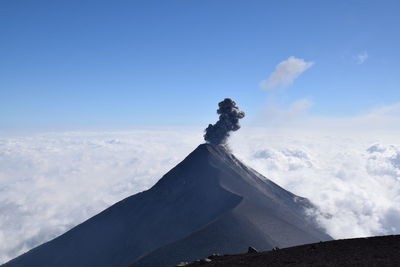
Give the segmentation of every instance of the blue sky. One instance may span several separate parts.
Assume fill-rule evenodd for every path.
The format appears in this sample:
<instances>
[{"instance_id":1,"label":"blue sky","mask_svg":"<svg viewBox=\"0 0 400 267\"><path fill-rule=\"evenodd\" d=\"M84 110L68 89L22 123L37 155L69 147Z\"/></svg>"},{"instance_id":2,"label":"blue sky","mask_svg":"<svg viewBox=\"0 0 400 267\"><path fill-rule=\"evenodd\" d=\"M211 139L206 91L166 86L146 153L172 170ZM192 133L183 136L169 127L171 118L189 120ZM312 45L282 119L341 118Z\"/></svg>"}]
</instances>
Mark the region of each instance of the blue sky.
<instances>
[{"instance_id":1,"label":"blue sky","mask_svg":"<svg viewBox=\"0 0 400 267\"><path fill-rule=\"evenodd\" d=\"M309 115L332 117L350 117L367 112L372 109L400 102L400 54L398 48L400 44L400 3L396 1L180 1L22 1L2 0L0 6L0 130L33 128L52 129L131 128L145 126L157 126L204 125L215 122L217 118L215 112L217 103L225 97L232 97L249 116L260 113L270 103L284 110L300 99L307 99L313 104L306 110ZM261 88L260 83L271 75L279 64L292 56L314 64L300 74L291 84L267 90ZM262 120L270 120L266 115Z\"/></svg>"}]
</instances>

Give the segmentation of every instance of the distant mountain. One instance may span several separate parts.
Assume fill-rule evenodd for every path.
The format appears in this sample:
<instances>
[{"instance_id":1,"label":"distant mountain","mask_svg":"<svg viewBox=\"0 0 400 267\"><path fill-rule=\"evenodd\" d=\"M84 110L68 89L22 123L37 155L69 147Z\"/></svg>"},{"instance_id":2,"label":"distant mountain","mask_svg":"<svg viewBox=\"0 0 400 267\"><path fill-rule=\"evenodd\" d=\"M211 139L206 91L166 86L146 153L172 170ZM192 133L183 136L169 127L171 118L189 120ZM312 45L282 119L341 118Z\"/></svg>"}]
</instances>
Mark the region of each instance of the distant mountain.
<instances>
[{"instance_id":1,"label":"distant mountain","mask_svg":"<svg viewBox=\"0 0 400 267\"><path fill-rule=\"evenodd\" d=\"M210 267L251 267L266 266L270 267L293 266L302 266L306 267L315 266L338 266L342 267L365 266L400 266L400 235L392 235L390 236L380 236L364 238L359 238L329 241L275 250L256 253L250 253L234 255L213 256L211 261L205 265L204 259L202 262L197 262L187 265L187 267L205 266Z\"/></svg>"},{"instance_id":2,"label":"distant mountain","mask_svg":"<svg viewBox=\"0 0 400 267\"><path fill-rule=\"evenodd\" d=\"M202 144L190 154L180 163L161 178L151 189L126 198L55 239L39 246L3 265L4 267L21 266L49 267L92 266L100 267L121 266L171 266L180 261L191 261L208 256L212 253L230 254L244 252L249 245L265 251L274 247L285 247L332 239L314 223L312 218L307 217L305 210L314 207L308 200L290 193L239 161L224 146L218 145Z\"/></svg>"}]
</instances>

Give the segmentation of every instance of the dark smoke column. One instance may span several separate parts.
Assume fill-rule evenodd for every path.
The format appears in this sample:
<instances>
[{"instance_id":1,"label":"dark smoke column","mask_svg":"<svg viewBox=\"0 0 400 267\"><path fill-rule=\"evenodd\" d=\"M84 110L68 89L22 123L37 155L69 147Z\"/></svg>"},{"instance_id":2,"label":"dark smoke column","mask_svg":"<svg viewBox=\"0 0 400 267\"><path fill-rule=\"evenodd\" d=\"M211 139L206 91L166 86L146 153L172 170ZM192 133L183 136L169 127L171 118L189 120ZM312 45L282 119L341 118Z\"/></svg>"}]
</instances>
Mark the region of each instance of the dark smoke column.
<instances>
[{"instance_id":1,"label":"dark smoke column","mask_svg":"<svg viewBox=\"0 0 400 267\"><path fill-rule=\"evenodd\" d=\"M245 112L238 110L240 109L236 106L236 102L229 98L225 98L223 101L218 104L220 106L216 113L220 114L219 119L214 125L210 124L205 130L204 139L208 142L215 145L224 144L229 136L231 131L235 131L240 128L239 119L241 119L245 116Z\"/></svg>"}]
</instances>

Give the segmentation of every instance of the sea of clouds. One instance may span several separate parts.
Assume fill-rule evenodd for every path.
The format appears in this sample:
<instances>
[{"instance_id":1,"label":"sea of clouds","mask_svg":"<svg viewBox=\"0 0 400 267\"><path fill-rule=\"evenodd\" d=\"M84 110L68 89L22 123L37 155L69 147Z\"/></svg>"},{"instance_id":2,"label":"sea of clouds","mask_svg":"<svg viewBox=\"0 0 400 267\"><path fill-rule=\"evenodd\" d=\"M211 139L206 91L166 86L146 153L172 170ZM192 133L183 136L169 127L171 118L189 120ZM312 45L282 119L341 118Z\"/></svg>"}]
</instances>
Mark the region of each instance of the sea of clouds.
<instances>
[{"instance_id":1,"label":"sea of clouds","mask_svg":"<svg viewBox=\"0 0 400 267\"><path fill-rule=\"evenodd\" d=\"M0 264L38 245L55 237L127 196L147 189L202 142L202 129L186 129L158 129L117 132L70 132L7 136L0 137ZM318 220L334 238L341 238L388 234L400 234L400 138L398 133L384 134L364 132L335 134L327 132L316 132L285 129L251 128L238 131L230 140L230 147L236 156L254 169L293 193L308 198L319 207Z\"/></svg>"}]
</instances>

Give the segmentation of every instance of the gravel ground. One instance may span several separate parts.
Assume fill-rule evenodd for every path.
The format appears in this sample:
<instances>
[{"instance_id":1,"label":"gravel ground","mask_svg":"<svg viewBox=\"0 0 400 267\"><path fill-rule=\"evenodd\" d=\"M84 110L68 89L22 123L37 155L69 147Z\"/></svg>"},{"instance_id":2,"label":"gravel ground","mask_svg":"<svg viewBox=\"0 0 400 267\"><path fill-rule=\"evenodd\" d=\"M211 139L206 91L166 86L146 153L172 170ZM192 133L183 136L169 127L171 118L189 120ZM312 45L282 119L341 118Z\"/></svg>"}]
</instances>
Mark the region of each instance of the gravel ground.
<instances>
[{"instance_id":1,"label":"gravel ground","mask_svg":"<svg viewBox=\"0 0 400 267\"><path fill-rule=\"evenodd\" d=\"M251 253L235 255L211 256L211 261L207 262L204 260L186 265L191 267L200 266L227 266L231 267L242 266L400 266L400 235L392 235L390 236L383 236L364 238L349 239L330 241L299 246L256 253Z\"/></svg>"}]
</instances>

